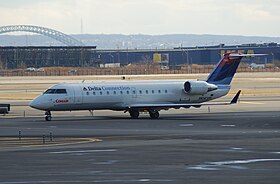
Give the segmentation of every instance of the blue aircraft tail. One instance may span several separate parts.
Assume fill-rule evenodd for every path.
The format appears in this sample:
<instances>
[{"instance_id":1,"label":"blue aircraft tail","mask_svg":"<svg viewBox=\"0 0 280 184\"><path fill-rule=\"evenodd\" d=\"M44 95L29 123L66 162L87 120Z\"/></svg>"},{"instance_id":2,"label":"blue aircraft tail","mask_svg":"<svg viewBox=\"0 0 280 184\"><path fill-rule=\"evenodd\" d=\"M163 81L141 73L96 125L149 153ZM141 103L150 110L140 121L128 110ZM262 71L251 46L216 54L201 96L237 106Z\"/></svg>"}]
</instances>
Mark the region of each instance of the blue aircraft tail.
<instances>
[{"instance_id":1,"label":"blue aircraft tail","mask_svg":"<svg viewBox=\"0 0 280 184\"><path fill-rule=\"evenodd\" d=\"M234 53L226 53L223 58L222 58L214 69L210 74L206 82L213 84L218 84L229 85L231 82L243 56L248 56L244 54Z\"/></svg>"}]
</instances>

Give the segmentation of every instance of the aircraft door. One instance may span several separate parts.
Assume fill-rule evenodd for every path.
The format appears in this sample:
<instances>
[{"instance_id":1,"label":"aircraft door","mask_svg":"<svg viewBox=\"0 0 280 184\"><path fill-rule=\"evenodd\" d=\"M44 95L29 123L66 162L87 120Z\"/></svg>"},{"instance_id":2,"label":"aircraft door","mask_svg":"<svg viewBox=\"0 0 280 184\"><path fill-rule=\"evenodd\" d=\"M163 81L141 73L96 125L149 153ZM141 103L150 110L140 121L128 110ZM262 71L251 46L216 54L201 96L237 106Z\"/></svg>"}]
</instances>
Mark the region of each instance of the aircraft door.
<instances>
[{"instance_id":1,"label":"aircraft door","mask_svg":"<svg viewBox=\"0 0 280 184\"><path fill-rule=\"evenodd\" d=\"M83 92L81 87L79 86L76 86L72 87L72 88L74 92L74 104L82 104L83 102Z\"/></svg>"}]
</instances>

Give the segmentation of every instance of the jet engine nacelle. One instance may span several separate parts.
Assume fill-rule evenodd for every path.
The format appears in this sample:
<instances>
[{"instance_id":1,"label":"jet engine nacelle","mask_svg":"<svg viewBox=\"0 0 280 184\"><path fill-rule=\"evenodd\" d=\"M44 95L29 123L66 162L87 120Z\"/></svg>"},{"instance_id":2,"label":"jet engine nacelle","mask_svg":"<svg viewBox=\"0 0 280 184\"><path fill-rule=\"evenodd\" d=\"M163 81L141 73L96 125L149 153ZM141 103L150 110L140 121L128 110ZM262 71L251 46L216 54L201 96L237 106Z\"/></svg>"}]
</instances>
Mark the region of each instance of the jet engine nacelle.
<instances>
[{"instance_id":1,"label":"jet engine nacelle","mask_svg":"<svg viewBox=\"0 0 280 184\"><path fill-rule=\"evenodd\" d=\"M218 87L216 85L207 83L208 82L202 81L188 81L184 83L184 92L191 95L201 95L205 94L210 91L216 90Z\"/></svg>"}]
</instances>

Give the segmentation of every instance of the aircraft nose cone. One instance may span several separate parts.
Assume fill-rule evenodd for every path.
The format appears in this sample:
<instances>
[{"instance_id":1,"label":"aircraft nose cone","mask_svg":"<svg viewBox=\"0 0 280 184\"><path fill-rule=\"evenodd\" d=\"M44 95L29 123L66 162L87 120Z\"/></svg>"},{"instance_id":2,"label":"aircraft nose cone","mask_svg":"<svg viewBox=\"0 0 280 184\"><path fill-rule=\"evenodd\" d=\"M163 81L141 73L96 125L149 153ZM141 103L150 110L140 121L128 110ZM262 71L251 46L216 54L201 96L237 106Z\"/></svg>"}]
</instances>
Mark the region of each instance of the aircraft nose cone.
<instances>
[{"instance_id":1,"label":"aircraft nose cone","mask_svg":"<svg viewBox=\"0 0 280 184\"><path fill-rule=\"evenodd\" d=\"M48 110L51 106L51 105L50 101L46 100L43 96L38 96L38 97L34 99L34 100L29 103L29 106L32 108L39 110Z\"/></svg>"},{"instance_id":2,"label":"aircraft nose cone","mask_svg":"<svg viewBox=\"0 0 280 184\"><path fill-rule=\"evenodd\" d=\"M43 102L42 104L42 99L41 101L39 97L30 102L29 106L35 109L42 110L46 109L45 108L45 104Z\"/></svg>"},{"instance_id":3,"label":"aircraft nose cone","mask_svg":"<svg viewBox=\"0 0 280 184\"><path fill-rule=\"evenodd\" d=\"M34 100L29 103L29 106L35 109L38 109L39 105L39 104L36 99Z\"/></svg>"}]
</instances>

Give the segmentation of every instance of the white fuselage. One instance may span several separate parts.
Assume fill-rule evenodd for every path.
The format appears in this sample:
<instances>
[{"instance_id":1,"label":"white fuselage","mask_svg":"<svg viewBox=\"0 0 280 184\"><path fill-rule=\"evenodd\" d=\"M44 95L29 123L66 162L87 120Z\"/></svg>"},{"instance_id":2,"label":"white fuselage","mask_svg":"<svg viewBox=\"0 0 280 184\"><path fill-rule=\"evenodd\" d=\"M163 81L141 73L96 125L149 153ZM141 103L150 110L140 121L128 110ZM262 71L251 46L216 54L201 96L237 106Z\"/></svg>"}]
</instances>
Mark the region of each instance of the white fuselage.
<instances>
[{"instance_id":1,"label":"white fuselage","mask_svg":"<svg viewBox=\"0 0 280 184\"><path fill-rule=\"evenodd\" d=\"M184 90L184 84L186 80L178 80L176 81L125 81L105 82L63 83L55 85L49 88L50 91L39 96L31 102L30 106L37 109L47 111L61 111L84 110L99 110L103 109L118 110L126 110L126 108L133 104L156 104L163 103L167 104L194 103L199 103L209 101L218 98L227 94L230 89L230 85L222 85L217 87L219 88L202 95L189 95ZM51 89L60 89L60 93L52 93Z\"/></svg>"}]
</instances>

